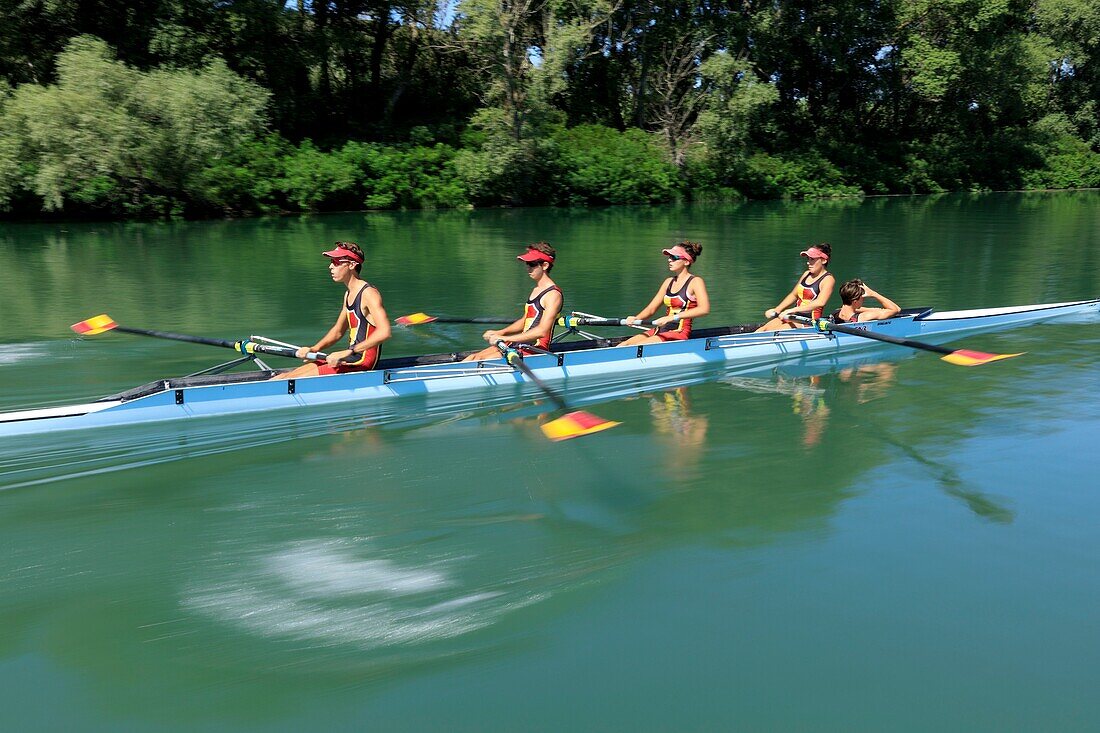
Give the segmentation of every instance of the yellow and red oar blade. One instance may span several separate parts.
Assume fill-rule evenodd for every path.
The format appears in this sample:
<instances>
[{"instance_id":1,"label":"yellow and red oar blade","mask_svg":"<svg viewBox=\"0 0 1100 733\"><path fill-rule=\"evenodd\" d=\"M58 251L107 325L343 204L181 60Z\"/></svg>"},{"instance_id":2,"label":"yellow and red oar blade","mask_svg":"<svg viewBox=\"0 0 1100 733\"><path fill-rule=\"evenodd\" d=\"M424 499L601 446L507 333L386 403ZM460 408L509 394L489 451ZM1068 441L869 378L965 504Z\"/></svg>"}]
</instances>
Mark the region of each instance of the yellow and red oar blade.
<instances>
[{"instance_id":1,"label":"yellow and red oar blade","mask_svg":"<svg viewBox=\"0 0 1100 733\"><path fill-rule=\"evenodd\" d=\"M612 428L621 423L604 419L584 411L575 411L543 424L540 429L549 440L558 441L579 437Z\"/></svg>"},{"instance_id":2,"label":"yellow and red oar blade","mask_svg":"<svg viewBox=\"0 0 1100 733\"><path fill-rule=\"evenodd\" d=\"M995 361L1007 359L1019 356L1026 352L1010 354L996 354L964 349L960 349L941 357L942 360L952 364L963 366L977 366Z\"/></svg>"},{"instance_id":3,"label":"yellow and red oar blade","mask_svg":"<svg viewBox=\"0 0 1100 733\"><path fill-rule=\"evenodd\" d=\"M430 323L438 319L435 317L421 312L399 317L394 321L399 325L405 326L418 325Z\"/></svg>"},{"instance_id":4,"label":"yellow and red oar blade","mask_svg":"<svg viewBox=\"0 0 1100 733\"><path fill-rule=\"evenodd\" d=\"M74 324L70 328L75 332L82 335L93 335L105 332L116 328L118 324L107 314L102 314Z\"/></svg>"}]
</instances>

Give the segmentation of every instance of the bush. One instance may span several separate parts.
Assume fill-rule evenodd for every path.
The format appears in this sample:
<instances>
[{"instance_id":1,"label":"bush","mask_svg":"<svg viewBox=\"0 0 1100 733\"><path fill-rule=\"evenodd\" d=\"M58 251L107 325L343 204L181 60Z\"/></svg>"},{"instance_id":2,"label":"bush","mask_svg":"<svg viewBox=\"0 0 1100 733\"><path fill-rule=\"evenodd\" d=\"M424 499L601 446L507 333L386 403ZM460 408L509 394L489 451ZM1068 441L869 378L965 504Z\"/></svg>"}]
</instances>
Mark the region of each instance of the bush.
<instances>
[{"instance_id":1,"label":"bush","mask_svg":"<svg viewBox=\"0 0 1100 733\"><path fill-rule=\"evenodd\" d=\"M98 38L83 36L73 39L57 59L58 83L48 86L22 84L4 102L0 123L0 169L21 176L0 193L5 196L17 185L41 197L45 211L63 210L67 206L130 215L179 213L181 202L193 197L203 184L205 169L259 132L269 93L230 71L222 61L215 61L198 71L173 69L135 70L116 61L110 48Z\"/></svg>"},{"instance_id":2,"label":"bush","mask_svg":"<svg viewBox=\"0 0 1100 733\"><path fill-rule=\"evenodd\" d=\"M758 153L748 158L737 188L753 198L807 198L837 196L854 196L862 194L858 187L847 183L844 176L838 168L820 154L809 152L781 156Z\"/></svg>"},{"instance_id":3,"label":"bush","mask_svg":"<svg viewBox=\"0 0 1100 733\"><path fill-rule=\"evenodd\" d=\"M1038 154L1042 160L1042 165L1023 173L1023 185L1028 188L1056 189L1071 188L1100 187L1100 155L1091 149L1088 143L1080 139L1072 122L1062 114L1052 114L1037 122L1032 129Z\"/></svg>"},{"instance_id":4,"label":"bush","mask_svg":"<svg viewBox=\"0 0 1100 733\"><path fill-rule=\"evenodd\" d=\"M353 160L364 174L364 204L369 208L379 209L396 208L461 208L469 205L465 187L458 174L454 162L456 150L440 143L433 146L396 146L390 147L349 143L340 153L349 160Z\"/></svg>"},{"instance_id":5,"label":"bush","mask_svg":"<svg viewBox=\"0 0 1100 733\"><path fill-rule=\"evenodd\" d=\"M557 130L552 137L559 154L567 194L571 203L614 204L639 204L665 202L676 197L681 186L676 168L668 161L666 153L651 135L637 129L621 132L599 125L581 125L568 129Z\"/></svg>"},{"instance_id":6,"label":"bush","mask_svg":"<svg viewBox=\"0 0 1100 733\"><path fill-rule=\"evenodd\" d=\"M233 154L217 160L204 171L199 189L200 203L204 208L220 210L224 213L242 213L253 212L270 213L278 211L287 205L283 183L286 159L295 150L286 140L277 135L272 134L246 143L238 147Z\"/></svg>"}]
</instances>

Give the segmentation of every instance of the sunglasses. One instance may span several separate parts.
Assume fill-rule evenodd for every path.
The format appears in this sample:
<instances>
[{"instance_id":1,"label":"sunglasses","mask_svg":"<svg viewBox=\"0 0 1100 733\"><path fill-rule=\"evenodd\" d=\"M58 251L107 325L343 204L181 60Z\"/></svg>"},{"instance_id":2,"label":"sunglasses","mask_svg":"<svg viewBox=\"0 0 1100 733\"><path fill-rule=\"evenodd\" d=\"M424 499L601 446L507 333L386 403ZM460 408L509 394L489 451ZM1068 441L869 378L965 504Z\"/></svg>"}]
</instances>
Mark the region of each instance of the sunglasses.
<instances>
[{"instance_id":1,"label":"sunglasses","mask_svg":"<svg viewBox=\"0 0 1100 733\"><path fill-rule=\"evenodd\" d=\"M681 260L686 260L686 258L678 255L668 255L668 260L671 264L671 262L675 262Z\"/></svg>"},{"instance_id":2,"label":"sunglasses","mask_svg":"<svg viewBox=\"0 0 1100 733\"><path fill-rule=\"evenodd\" d=\"M352 264L352 260L342 259L330 259L330 265L335 266L349 265Z\"/></svg>"},{"instance_id":3,"label":"sunglasses","mask_svg":"<svg viewBox=\"0 0 1100 733\"><path fill-rule=\"evenodd\" d=\"M538 260L534 261L524 261L525 266L529 268L536 268L541 266L543 262L542 260Z\"/></svg>"}]
</instances>

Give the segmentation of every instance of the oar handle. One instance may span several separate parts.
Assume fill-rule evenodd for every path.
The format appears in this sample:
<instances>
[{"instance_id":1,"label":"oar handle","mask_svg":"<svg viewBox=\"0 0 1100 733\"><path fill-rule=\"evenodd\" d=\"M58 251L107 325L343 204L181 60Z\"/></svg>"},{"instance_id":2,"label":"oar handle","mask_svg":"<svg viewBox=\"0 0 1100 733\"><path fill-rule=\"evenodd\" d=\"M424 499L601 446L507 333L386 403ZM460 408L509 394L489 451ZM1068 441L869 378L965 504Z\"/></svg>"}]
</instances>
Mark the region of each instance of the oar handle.
<instances>
[{"instance_id":1,"label":"oar handle","mask_svg":"<svg viewBox=\"0 0 1100 733\"><path fill-rule=\"evenodd\" d=\"M293 347L286 347L260 343L249 340L243 341L233 341L203 337L146 329L142 329L123 326L116 326L113 330L132 334L177 341L207 345L231 349L243 354L264 354L280 356L291 358L297 358L297 349ZM309 351L304 359L314 361L322 361L327 358L327 354L320 352Z\"/></svg>"},{"instance_id":2,"label":"oar handle","mask_svg":"<svg viewBox=\"0 0 1100 733\"><path fill-rule=\"evenodd\" d=\"M260 343L252 341L240 341L232 343L231 348L244 354L264 354L281 356L291 358L297 358L298 349L294 347L286 347ZM303 359L310 361L322 361L327 359L327 354L323 352L308 351Z\"/></svg>"},{"instance_id":3,"label":"oar handle","mask_svg":"<svg viewBox=\"0 0 1100 733\"><path fill-rule=\"evenodd\" d=\"M565 327L602 326L636 326L655 327L658 325L654 321L648 320L601 318L586 317L569 315L569 316L560 317L557 321L557 325Z\"/></svg>"}]
</instances>

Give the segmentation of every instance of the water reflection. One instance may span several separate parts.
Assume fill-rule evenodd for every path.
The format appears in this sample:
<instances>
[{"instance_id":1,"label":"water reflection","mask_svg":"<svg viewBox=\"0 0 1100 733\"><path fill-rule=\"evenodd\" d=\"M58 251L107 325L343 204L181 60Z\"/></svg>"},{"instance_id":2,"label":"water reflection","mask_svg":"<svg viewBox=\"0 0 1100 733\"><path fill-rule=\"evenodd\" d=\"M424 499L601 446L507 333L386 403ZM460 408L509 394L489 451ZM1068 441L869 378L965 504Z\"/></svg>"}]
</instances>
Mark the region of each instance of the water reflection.
<instances>
[{"instance_id":1,"label":"water reflection","mask_svg":"<svg viewBox=\"0 0 1100 733\"><path fill-rule=\"evenodd\" d=\"M866 449L870 444L883 443L922 468L935 479L940 489L946 494L962 501L974 515L989 521L1005 524L1013 520L1016 514L996 499L966 485L956 469L924 452L904 440L893 435L893 430L866 410L859 410L830 427L831 403L840 402L859 406L888 397L897 379L898 363L908 358L906 354L885 352L877 355L854 355L842 359L814 360L777 365L765 376L740 375L722 378L719 382L744 391L782 394L790 396L792 413L802 418L801 446L804 450L814 448L824 443L830 450L855 452Z\"/></svg>"},{"instance_id":2,"label":"water reflection","mask_svg":"<svg viewBox=\"0 0 1100 733\"><path fill-rule=\"evenodd\" d=\"M663 464L666 468L671 479L690 479L697 473L699 460L705 445L709 423L707 414L693 413L689 389L685 387L676 387L647 397L653 426L654 440L664 448Z\"/></svg>"}]
</instances>

